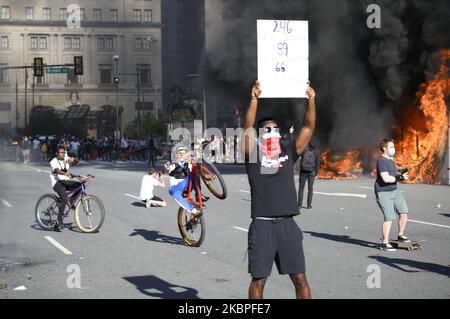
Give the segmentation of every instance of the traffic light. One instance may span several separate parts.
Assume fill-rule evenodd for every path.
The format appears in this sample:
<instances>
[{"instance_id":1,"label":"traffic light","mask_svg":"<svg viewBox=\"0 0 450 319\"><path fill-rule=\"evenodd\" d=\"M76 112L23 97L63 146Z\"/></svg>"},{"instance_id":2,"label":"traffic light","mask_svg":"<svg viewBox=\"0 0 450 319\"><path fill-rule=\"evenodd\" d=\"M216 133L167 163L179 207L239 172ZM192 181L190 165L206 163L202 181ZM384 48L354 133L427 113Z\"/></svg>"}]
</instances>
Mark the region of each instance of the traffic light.
<instances>
[{"instance_id":1,"label":"traffic light","mask_svg":"<svg viewBox=\"0 0 450 319\"><path fill-rule=\"evenodd\" d=\"M74 74L77 75L82 75L83 73L83 57L81 56L75 56L74 59Z\"/></svg>"},{"instance_id":2,"label":"traffic light","mask_svg":"<svg viewBox=\"0 0 450 319\"><path fill-rule=\"evenodd\" d=\"M115 84L118 84L119 82L119 77L118 76L114 76L113 80Z\"/></svg>"},{"instance_id":3,"label":"traffic light","mask_svg":"<svg viewBox=\"0 0 450 319\"><path fill-rule=\"evenodd\" d=\"M44 75L43 64L43 58L39 57L38 58L34 58L34 76L39 77L45 76Z\"/></svg>"}]
</instances>

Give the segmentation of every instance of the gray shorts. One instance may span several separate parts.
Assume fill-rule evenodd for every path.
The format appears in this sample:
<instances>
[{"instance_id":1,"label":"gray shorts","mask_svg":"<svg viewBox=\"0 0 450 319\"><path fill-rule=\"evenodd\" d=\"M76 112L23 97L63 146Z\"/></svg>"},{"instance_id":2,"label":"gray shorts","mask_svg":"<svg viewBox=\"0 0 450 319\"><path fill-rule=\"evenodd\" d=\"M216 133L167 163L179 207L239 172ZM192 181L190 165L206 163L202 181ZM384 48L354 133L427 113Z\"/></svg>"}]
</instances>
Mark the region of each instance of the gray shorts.
<instances>
[{"instance_id":1,"label":"gray shorts","mask_svg":"<svg viewBox=\"0 0 450 319\"><path fill-rule=\"evenodd\" d=\"M248 238L249 273L255 278L265 278L270 276L274 260L280 274L296 274L305 272L305 261L303 247L303 237L302 232L292 217L276 221L253 219L249 229Z\"/></svg>"},{"instance_id":2,"label":"gray shorts","mask_svg":"<svg viewBox=\"0 0 450 319\"><path fill-rule=\"evenodd\" d=\"M377 202L384 216L384 221L393 221L397 219L397 214L408 213L407 205L402 193L397 189L396 190L390 191L375 192Z\"/></svg>"}]
</instances>

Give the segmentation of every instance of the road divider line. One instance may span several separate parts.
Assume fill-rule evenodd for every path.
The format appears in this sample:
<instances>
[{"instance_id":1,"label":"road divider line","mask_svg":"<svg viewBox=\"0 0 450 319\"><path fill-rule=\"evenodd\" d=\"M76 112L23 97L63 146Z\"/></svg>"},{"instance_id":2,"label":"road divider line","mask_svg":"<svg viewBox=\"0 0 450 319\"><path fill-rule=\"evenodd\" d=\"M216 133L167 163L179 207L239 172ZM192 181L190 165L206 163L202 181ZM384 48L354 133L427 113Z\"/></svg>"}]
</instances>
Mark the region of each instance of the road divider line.
<instances>
[{"instance_id":1,"label":"road divider line","mask_svg":"<svg viewBox=\"0 0 450 319\"><path fill-rule=\"evenodd\" d=\"M235 226L232 227L235 229L240 230L245 232L249 232L248 231L247 229Z\"/></svg>"},{"instance_id":2,"label":"road divider line","mask_svg":"<svg viewBox=\"0 0 450 319\"><path fill-rule=\"evenodd\" d=\"M132 198L138 200L142 200L140 198L134 195L132 195L127 193L125 194L124 195Z\"/></svg>"},{"instance_id":3,"label":"road divider line","mask_svg":"<svg viewBox=\"0 0 450 319\"><path fill-rule=\"evenodd\" d=\"M72 252L71 252L63 246L50 236L45 236L45 240L46 239L57 248L65 254L68 255L72 255Z\"/></svg>"},{"instance_id":4,"label":"road divider line","mask_svg":"<svg viewBox=\"0 0 450 319\"><path fill-rule=\"evenodd\" d=\"M342 193L332 193L316 192L315 190L314 194L326 195L331 196L337 196L350 197L367 198L367 195L365 194L360 194Z\"/></svg>"},{"instance_id":5,"label":"road divider line","mask_svg":"<svg viewBox=\"0 0 450 319\"><path fill-rule=\"evenodd\" d=\"M12 206L9 202L4 199L0 199L0 200L4 205L8 207L12 207Z\"/></svg>"},{"instance_id":6,"label":"road divider line","mask_svg":"<svg viewBox=\"0 0 450 319\"><path fill-rule=\"evenodd\" d=\"M373 190L374 192L374 187L368 187L362 186L358 186L358 188L365 189ZM406 191L401 191L399 192L403 193Z\"/></svg>"},{"instance_id":7,"label":"road divider line","mask_svg":"<svg viewBox=\"0 0 450 319\"><path fill-rule=\"evenodd\" d=\"M410 222L418 223L422 224L434 226L448 228L450 228L450 226L443 225L439 224L437 224L426 222L420 221L409 219L407 220Z\"/></svg>"}]
</instances>

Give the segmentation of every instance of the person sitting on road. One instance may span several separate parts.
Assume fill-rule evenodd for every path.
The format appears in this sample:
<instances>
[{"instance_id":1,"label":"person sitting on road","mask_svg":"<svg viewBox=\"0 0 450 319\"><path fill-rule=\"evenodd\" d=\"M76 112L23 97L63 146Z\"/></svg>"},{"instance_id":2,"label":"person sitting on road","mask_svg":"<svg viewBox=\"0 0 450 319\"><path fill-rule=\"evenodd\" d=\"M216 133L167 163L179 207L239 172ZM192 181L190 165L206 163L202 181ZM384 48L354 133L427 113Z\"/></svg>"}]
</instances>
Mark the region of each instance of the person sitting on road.
<instances>
[{"instance_id":1,"label":"person sitting on road","mask_svg":"<svg viewBox=\"0 0 450 319\"><path fill-rule=\"evenodd\" d=\"M189 176L192 169L192 164L187 161L188 149L186 146L182 145L178 147L176 153L177 161L173 163L167 162L164 166L166 170L170 176L170 182L169 193L181 207L188 210L192 214L199 218L202 214L201 209L196 207L193 203L189 202L183 195L183 194L189 185ZM197 192L197 188L194 179L192 188ZM203 201L207 201L209 198L205 196L201 196ZM198 198L198 194L196 194L196 198Z\"/></svg>"},{"instance_id":2,"label":"person sitting on road","mask_svg":"<svg viewBox=\"0 0 450 319\"><path fill-rule=\"evenodd\" d=\"M165 207L167 206L166 202L162 199L154 195L153 191L155 186L159 186L163 188L165 187L165 183L162 176L162 172L157 172L154 168L150 168L147 175L145 175L142 179L140 193L140 198L145 204L147 208L154 207Z\"/></svg>"},{"instance_id":3,"label":"person sitting on road","mask_svg":"<svg viewBox=\"0 0 450 319\"><path fill-rule=\"evenodd\" d=\"M64 216L64 211L66 206L68 202L68 197L67 192L81 186L80 185L80 182L72 179L72 178L81 176L73 174L68 171L70 166L74 166L77 162L76 158L68 157L66 151L66 147L62 146L58 146L56 149L56 155L50 162L50 164L52 171L50 175L51 183L53 189L59 196L61 200L59 204L59 211L57 223L55 226L55 230L58 231L64 228L63 220Z\"/></svg>"}]
</instances>

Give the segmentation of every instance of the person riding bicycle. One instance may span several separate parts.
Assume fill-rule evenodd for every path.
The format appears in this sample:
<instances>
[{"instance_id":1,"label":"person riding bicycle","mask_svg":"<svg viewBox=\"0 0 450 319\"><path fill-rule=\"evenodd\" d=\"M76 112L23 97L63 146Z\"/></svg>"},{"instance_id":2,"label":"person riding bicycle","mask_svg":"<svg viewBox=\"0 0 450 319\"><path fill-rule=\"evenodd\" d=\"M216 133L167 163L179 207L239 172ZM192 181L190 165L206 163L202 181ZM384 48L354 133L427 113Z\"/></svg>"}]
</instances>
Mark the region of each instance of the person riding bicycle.
<instances>
[{"instance_id":1,"label":"person riding bicycle","mask_svg":"<svg viewBox=\"0 0 450 319\"><path fill-rule=\"evenodd\" d=\"M76 158L72 158L67 156L65 146L58 146L56 149L56 156L50 161L50 165L52 169L52 173L50 174L51 184L53 189L59 196L61 200L59 204L59 211L58 218L57 222L55 226L55 230L58 231L64 228L63 220L64 216L64 211L69 199L68 198L67 192L81 186L80 182L73 180L72 178L81 176L73 174L68 171L70 166L76 165Z\"/></svg>"},{"instance_id":2,"label":"person riding bicycle","mask_svg":"<svg viewBox=\"0 0 450 319\"><path fill-rule=\"evenodd\" d=\"M176 153L177 161L173 163L167 162L164 166L170 177L169 185L169 193L179 205L183 208L188 210L192 214L199 218L202 214L201 209L196 207L193 203L189 202L183 195L185 191L189 185L189 176L192 169L192 164L188 162L187 157L188 153L188 149L185 145L181 145L177 147ZM193 185L192 186L196 193L196 199L198 197L196 184L195 179L192 181ZM209 198L205 196L201 196L203 201L207 201Z\"/></svg>"}]
</instances>

